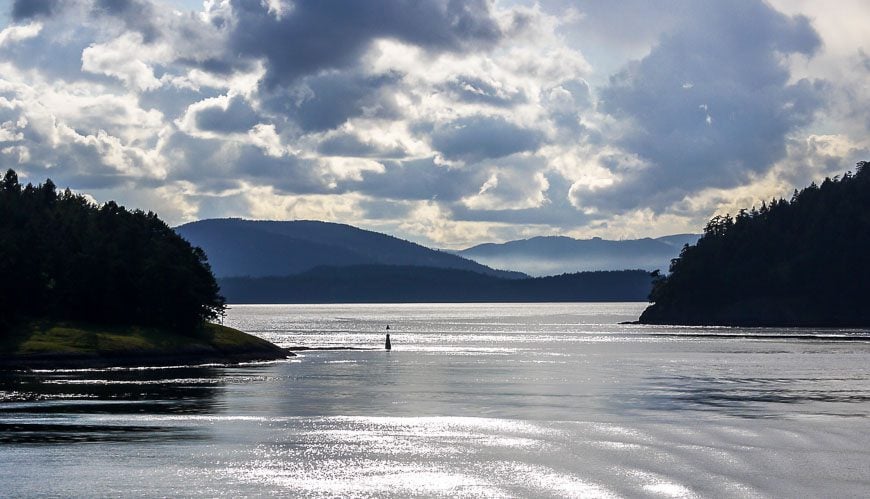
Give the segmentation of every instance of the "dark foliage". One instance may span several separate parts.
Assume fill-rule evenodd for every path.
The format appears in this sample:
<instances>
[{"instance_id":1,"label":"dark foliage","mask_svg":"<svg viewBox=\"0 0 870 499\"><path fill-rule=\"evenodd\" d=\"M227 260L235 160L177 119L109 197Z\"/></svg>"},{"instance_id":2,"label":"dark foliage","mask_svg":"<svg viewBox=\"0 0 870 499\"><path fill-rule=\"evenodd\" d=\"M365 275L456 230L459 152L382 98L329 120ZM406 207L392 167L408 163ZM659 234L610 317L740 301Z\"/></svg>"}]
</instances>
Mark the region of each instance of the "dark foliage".
<instances>
[{"instance_id":1,"label":"dark foliage","mask_svg":"<svg viewBox=\"0 0 870 499\"><path fill-rule=\"evenodd\" d=\"M44 184L21 186L14 171L9 170L0 183L0 327L4 328L19 320L36 317L104 324L159 326L182 332L194 332L203 321L214 319L224 312L224 301L202 250L193 247L151 212L129 211L111 201L99 207L70 192L57 193L54 184L48 179Z\"/></svg>"},{"instance_id":2,"label":"dark foliage","mask_svg":"<svg viewBox=\"0 0 870 499\"><path fill-rule=\"evenodd\" d=\"M342 267L320 267L300 274L283 277L237 278L220 279L221 289L231 303L394 303L445 302L560 302L583 301L643 301L650 291L651 281L648 271L639 270L586 272L539 278L511 279L501 278L464 270L413 266L361 265Z\"/></svg>"},{"instance_id":3,"label":"dark foliage","mask_svg":"<svg viewBox=\"0 0 870 499\"><path fill-rule=\"evenodd\" d=\"M828 179L793 194L792 201L774 200L750 211L741 210L736 217L716 216L708 223L703 236L695 246L686 246L679 257L672 262L669 276L656 276L650 300L656 302L644 312L639 321L649 323L767 326L870 326L870 169L867 162L859 162L855 175L847 173L841 178Z\"/></svg>"}]
</instances>

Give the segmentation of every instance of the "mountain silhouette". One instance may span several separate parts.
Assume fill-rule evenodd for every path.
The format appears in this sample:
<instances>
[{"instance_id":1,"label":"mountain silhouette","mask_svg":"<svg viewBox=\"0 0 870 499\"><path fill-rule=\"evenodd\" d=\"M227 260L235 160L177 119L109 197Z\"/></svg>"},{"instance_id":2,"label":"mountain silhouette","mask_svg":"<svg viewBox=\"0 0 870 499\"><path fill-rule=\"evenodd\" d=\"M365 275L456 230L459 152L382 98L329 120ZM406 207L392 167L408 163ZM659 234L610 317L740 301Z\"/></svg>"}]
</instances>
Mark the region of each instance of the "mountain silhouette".
<instances>
[{"instance_id":1,"label":"mountain silhouette","mask_svg":"<svg viewBox=\"0 0 870 499\"><path fill-rule=\"evenodd\" d=\"M700 236L693 234L677 234L653 239L649 238L619 241L596 238L583 240L560 236L535 237L498 244L492 243L482 244L454 253L485 265L519 271L530 275L539 276L585 271L630 269L667 270L672 259L677 257L685 244L694 244Z\"/></svg>"},{"instance_id":2,"label":"mountain silhouette","mask_svg":"<svg viewBox=\"0 0 870 499\"><path fill-rule=\"evenodd\" d=\"M391 236L342 224L317 221L259 221L234 219L208 219L182 225L175 229L178 234L205 251L214 274L218 277L251 277L284 276L297 274L322 266L340 267L362 265L400 265L464 270L507 279L527 277L521 273L497 270L453 254L435 250Z\"/></svg>"}]
</instances>

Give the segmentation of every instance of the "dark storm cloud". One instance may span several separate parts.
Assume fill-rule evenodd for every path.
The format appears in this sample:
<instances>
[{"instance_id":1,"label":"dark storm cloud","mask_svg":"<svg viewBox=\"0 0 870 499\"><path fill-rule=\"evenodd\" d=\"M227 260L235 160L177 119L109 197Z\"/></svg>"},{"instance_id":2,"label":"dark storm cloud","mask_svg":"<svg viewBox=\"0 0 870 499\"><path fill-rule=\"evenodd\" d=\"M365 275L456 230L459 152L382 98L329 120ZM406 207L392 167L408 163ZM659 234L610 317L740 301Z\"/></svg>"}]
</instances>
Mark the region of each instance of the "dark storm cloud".
<instances>
[{"instance_id":1,"label":"dark storm cloud","mask_svg":"<svg viewBox=\"0 0 870 499\"><path fill-rule=\"evenodd\" d=\"M277 192L285 194L324 194L336 192L328 186L325 178L319 171L314 161L292 156L273 157L266 154L260 149L252 146L242 146L241 154L237 158L234 171L257 184L272 186Z\"/></svg>"},{"instance_id":2,"label":"dark storm cloud","mask_svg":"<svg viewBox=\"0 0 870 499\"><path fill-rule=\"evenodd\" d=\"M650 204L658 210L688 193L707 187L730 187L745 181L748 173L764 171L785 155L787 134L810 122L822 103L825 87L823 83L804 80L789 84L790 75L782 56L797 53L811 56L821 45L820 39L805 16L789 17L756 0L741 0L730 2L706 2L700 12L674 32L663 37L647 56L611 78L610 85L602 91L603 110L618 117L631 119L635 126L621 141L621 146L647 161L649 168L631 174L615 188L589 197L627 208ZM611 169L619 173L629 173L617 162Z\"/></svg>"},{"instance_id":3,"label":"dark storm cloud","mask_svg":"<svg viewBox=\"0 0 870 499\"><path fill-rule=\"evenodd\" d=\"M397 159L406 156L406 151L401 148L384 148L374 144L361 141L359 138L351 134L341 133L330 137L322 141L317 148L317 152L326 156L364 157L373 158L393 158Z\"/></svg>"},{"instance_id":4,"label":"dark storm cloud","mask_svg":"<svg viewBox=\"0 0 870 499\"><path fill-rule=\"evenodd\" d=\"M486 180L483 172L465 169L452 169L435 163L431 157L417 160L401 161L386 161L382 163L385 168L384 173L364 172L362 181L347 186L368 196L400 200L422 200L435 199L443 201L455 201L467 195L476 193L480 184Z\"/></svg>"},{"instance_id":5,"label":"dark storm cloud","mask_svg":"<svg viewBox=\"0 0 870 499\"><path fill-rule=\"evenodd\" d=\"M159 30L153 22L155 15L152 4L146 1L138 0L95 0L93 7L94 11L98 14L111 16L122 21L128 29L139 32L147 44L153 41L160 35Z\"/></svg>"},{"instance_id":6,"label":"dark storm cloud","mask_svg":"<svg viewBox=\"0 0 870 499\"><path fill-rule=\"evenodd\" d=\"M268 185L274 187L277 192L293 194L320 194L336 192L328 186L315 161L289 155L275 157L265 154L263 150L251 145L241 144L225 148L223 140L198 138L183 134L174 134L165 146L169 155L175 159L170 180L182 180L195 183L200 192L220 191L241 181L246 181L253 185Z\"/></svg>"},{"instance_id":7,"label":"dark storm cloud","mask_svg":"<svg viewBox=\"0 0 870 499\"><path fill-rule=\"evenodd\" d=\"M164 85L154 89L142 92L139 96L139 102L143 109L160 109L167 118L174 119L182 116L191 104L204 99L213 98L222 95L220 91L216 89L203 88L197 90Z\"/></svg>"},{"instance_id":8,"label":"dark storm cloud","mask_svg":"<svg viewBox=\"0 0 870 499\"><path fill-rule=\"evenodd\" d=\"M219 106L210 106L198 110L195 116L196 127L201 130L223 133L235 133L246 132L259 122L258 116L254 109L246 102L244 98L237 96L233 96L230 100L226 110Z\"/></svg>"},{"instance_id":9,"label":"dark storm cloud","mask_svg":"<svg viewBox=\"0 0 870 499\"><path fill-rule=\"evenodd\" d=\"M321 131L336 128L349 119L364 115L381 118L397 118L398 114L391 87L400 80L400 75L392 74L372 76L361 75L345 72L330 72L323 74L305 78L300 86L296 86L288 92L277 92L265 99L264 104L269 110L289 117L305 131Z\"/></svg>"},{"instance_id":10,"label":"dark storm cloud","mask_svg":"<svg viewBox=\"0 0 870 499\"><path fill-rule=\"evenodd\" d=\"M474 116L455 120L446 124L435 127L430 136L433 147L439 151L446 159L474 162L486 159L494 159L525 151L534 151L542 144L543 136L539 131L518 126L499 117Z\"/></svg>"},{"instance_id":11,"label":"dark storm cloud","mask_svg":"<svg viewBox=\"0 0 870 499\"><path fill-rule=\"evenodd\" d=\"M325 69L336 69L355 65L372 40L383 38L394 38L432 50L461 50L475 46L492 44L501 37L500 31L485 0L450 0L414 1L394 0L372 1L302 0L294 1L288 10L280 18L269 11L261 0L233 0L232 4L236 18L230 42L231 53L265 59L267 66L267 87L290 83L302 76L316 73Z\"/></svg>"},{"instance_id":12,"label":"dark storm cloud","mask_svg":"<svg viewBox=\"0 0 870 499\"><path fill-rule=\"evenodd\" d=\"M60 0L14 0L12 7L12 18L17 21L42 16L51 16L60 7Z\"/></svg>"}]
</instances>

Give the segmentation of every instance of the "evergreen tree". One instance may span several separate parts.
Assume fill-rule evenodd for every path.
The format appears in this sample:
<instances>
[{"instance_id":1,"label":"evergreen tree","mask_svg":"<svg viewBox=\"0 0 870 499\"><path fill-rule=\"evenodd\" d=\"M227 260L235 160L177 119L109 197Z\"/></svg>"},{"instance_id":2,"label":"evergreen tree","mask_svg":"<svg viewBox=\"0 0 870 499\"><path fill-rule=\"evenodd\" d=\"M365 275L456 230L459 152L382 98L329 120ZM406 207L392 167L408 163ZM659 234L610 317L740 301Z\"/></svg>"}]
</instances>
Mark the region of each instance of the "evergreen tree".
<instances>
[{"instance_id":1,"label":"evergreen tree","mask_svg":"<svg viewBox=\"0 0 870 499\"><path fill-rule=\"evenodd\" d=\"M223 313L224 301L202 250L193 247L151 212L130 211L112 201L97 206L67 190L59 194L51 180L36 186L29 184L22 188L14 171L8 170L0 183L0 330L7 329L13 322L35 318L81 321L105 324L157 326L193 334L204 321L213 320Z\"/></svg>"},{"instance_id":2,"label":"evergreen tree","mask_svg":"<svg viewBox=\"0 0 870 499\"><path fill-rule=\"evenodd\" d=\"M763 204L760 210L741 210L736 217L716 216L708 223L701 238L695 246L684 248L679 257L673 261L668 277L656 276L650 300L655 303L642 314L640 321L650 323L768 326L870 326L870 308L866 305L870 296L870 168L866 168L867 162L859 162L855 174L848 173L795 192L790 202L780 199Z\"/></svg>"}]
</instances>

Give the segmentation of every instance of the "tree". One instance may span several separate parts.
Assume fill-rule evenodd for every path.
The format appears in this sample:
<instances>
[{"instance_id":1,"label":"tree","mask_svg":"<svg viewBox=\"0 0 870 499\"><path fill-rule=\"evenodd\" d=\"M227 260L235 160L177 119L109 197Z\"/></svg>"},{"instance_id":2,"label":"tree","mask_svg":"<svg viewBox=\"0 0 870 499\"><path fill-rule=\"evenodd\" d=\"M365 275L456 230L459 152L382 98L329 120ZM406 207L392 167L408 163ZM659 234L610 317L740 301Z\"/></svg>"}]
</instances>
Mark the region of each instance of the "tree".
<instances>
[{"instance_id":1,"label":"tree","mask_svg":"<svg viewBox=\"0 0 870 499\"><path fill-rule=\"evenodd\" d=\"M819 186L815 183L793 195L791 201L775 200L760 209L740 210L736 218L717 216L710 220L696 245L684 249L672 263L669 276L656 278L650 299L655 303L641 315L641 322L693 324L826 326L870 326L870 309L865 305L870 297L870 168L866 168L867 162L859 162L855 173L826 179Z\"/></svg>"},{"instance_id":2,"label":"tree","mask_svg":"<svg viewBox=\"0 0 870 499\"><path fill-rule=\"evenodd\" d=\"M0 303L4 304L0 318L0 328L8 328L13 322L34 318L81 321L108 324L130 324L165 327L184 333L194 333L204 321L213 320L224 312L224 301L202 250L191 246L153 213L137 210L129 211L111 200L99 207L66 189L61 195L50 180L36 186L29 184L22 188L14 171L8 170L0 185Z\"/></svg>"}]
</instances>

